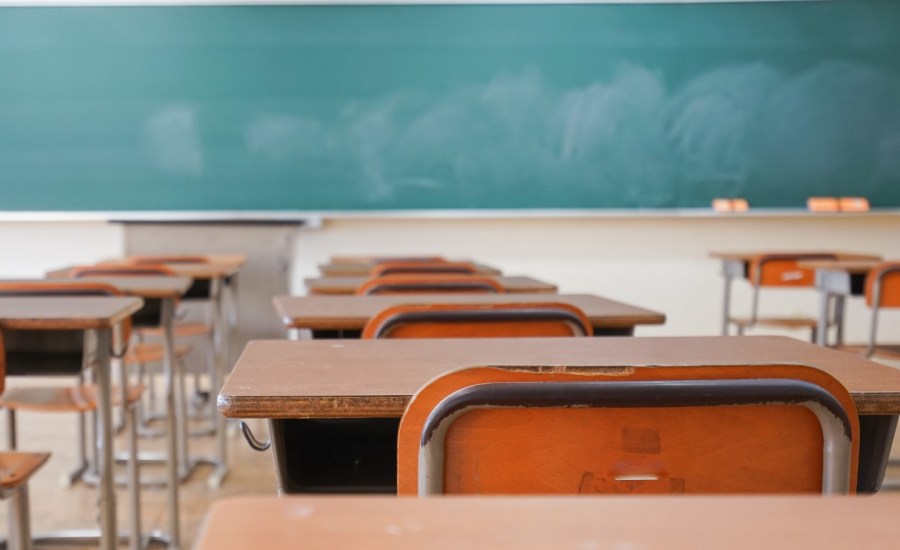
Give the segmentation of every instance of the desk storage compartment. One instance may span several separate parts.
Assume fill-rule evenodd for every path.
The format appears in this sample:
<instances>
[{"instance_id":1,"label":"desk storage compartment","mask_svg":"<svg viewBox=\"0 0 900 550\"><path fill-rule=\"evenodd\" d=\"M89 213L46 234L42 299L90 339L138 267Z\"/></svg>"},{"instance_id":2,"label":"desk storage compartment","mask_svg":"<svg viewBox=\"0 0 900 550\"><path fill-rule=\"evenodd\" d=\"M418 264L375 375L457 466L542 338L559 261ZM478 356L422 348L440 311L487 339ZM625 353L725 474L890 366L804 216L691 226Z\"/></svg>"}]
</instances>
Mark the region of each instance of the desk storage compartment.
<instances>
[{"instance_id":1,"label":"desk storage compartment","mask_svg":"<svg viewBox=\"0 0 900 550\"><path fill-rule=\"evenodd\" d=\"M399 419L289 419L272 421L272 434L279 476L285 493L396 493L396 462Z\"/></svg>"},{"instance_id":2,"label":"desk storage compartment","mask_svg":"<svg viewBox=\"0 0 900 550\"><path fill-rule=\"evenodd\" d=\"M211 296L211 279L194 279L192 284L181 298L184 300L209 300Z\"/></svg>"},{"instance_id":3,"label":"desk storage compartment","mask_svg":"<svg viewBox=\"0 0 900 550\"><path fill-rule=\"evenodd\" d=\"M78 375L82 370L85 348L85 332L81 330L15 330L5 329L3 333L5 343L7 374L12 376L21 375L35 376L58 375Z\"/></svg>"},{"instance_id":4,"label":"desk storage compartment","mask_svg":"<svg viewBox=\"0 0 900 550\"><path fill-rule=\"evenodd\" d=\"M162 303L162 299L156 298L144 298L144 305L132 317L132 327L157 327L161 325L162 320L161 315Z\"/></svg>"}]
</instances>

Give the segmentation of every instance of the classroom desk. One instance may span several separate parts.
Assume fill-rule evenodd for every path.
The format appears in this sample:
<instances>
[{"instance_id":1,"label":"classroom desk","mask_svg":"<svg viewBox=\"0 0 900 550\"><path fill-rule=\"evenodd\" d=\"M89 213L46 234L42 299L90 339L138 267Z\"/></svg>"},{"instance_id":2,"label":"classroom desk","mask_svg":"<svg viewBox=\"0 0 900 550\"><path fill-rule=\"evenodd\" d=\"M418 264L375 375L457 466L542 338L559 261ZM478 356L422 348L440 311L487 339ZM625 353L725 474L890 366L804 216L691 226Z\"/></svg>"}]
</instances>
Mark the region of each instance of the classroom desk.
<instances>
[{"instance_id":1,"label":"classroom desk","mask_svg":"<svg viewBox=\"0 0 900 550\"><path fill-rule=\"evenodd\" d=\"M325 490L350 492L395 490L396 430L408 400L423 384L443 372L476 365L597 367L620 369L641 366L755 365L760 364L805 364L829 372L848 387L860 414L861 437L858 491L875 492L881 484L900 408L900 371L862 358L785 337L759 336L753 337L609 338L558 338L435 340L255 341L248 344L217 399L220 412L230 418L269 418L280 489L286 492ZM301 468L322 466L314 457L308 460L300 454L315 447L317 438L325 445L359 445L340 457L328 457L334 487L310 486ZM342 485L353 467L361 474ZM365 437L369 439L348 442L347 437ZM384 460L376 453L389 454L392 461Z\"/></svg>"},{"instance_id":2,"label":"classroom desk","mask_svg":"<svg viewBox=\"0 0 900 550\"><path fill-rule=\"evenodd\" d=\"M833 251L785 251L771 250L769 251L711 252L710 257L718 259L722 262L722 274L725 282L724 291L722 322L722 335L727 335L729 326L731 299L731 288L734 278L748 279L751 262L760 256L776 254L780 255L805 254L830 254L835 256L838 261L876 261L882 258L876 255ZM825 331L816 331L820 333Z\"/></svg>"},{"instance_id":3,"label":"classroom desk","mask_svg":"<svg viewBox=\"0 0 900 550\"><path fill-rule=\"evenodd\" d=\"M352 277L369 276L374 268L379 264L375 259L357 258L358 261L349 261L354 259L349 257L342 262L338 262L333 259L331 263L323 264L319 264L320 273L325 277ZM455 259L447 261L458 262L468 262L473 264L478 275L502 275L500 270L491 266L483 264L471 262L470 260L461 260Z\"/></svg>"},{"instance_id":4,"label":"classroom desk","mask_svg":"<svg viewBox=\"0 0 900 550\"><path fill-rule=\"evenodd\" d=\"M226 310L225 289L234 287L236 277L246 260L246 256L235 254L226 255L208 255L206 263L182 263L176 262L163 264L177 276L190 278L192 283L181 297L186 300L209 300L213 305L213 333L212 342L214 353L214 363L211 384L214 392L221 387L229 360L228 356L229 344L229 329ZM190 469L197 464L209 464L215 467L208 479L208 485L212 488L220 487L228 473L228 462L224 420L220 416L213 413L211 418L216 436L216 451L214 457L195 459L192 465L187 465L186 450L182 451L180 462L181 477L187 476ZM69 278L72 266L52 270L46 274L48 278ZM122 259L101 261L101 263L111 265L134 265L128 261L133 257ZM98 280L102 278L92 278L83 280ZM182 449L186 449L186 445L182 445Z\"/></svg>"},{"instance_id":5,"label":"classroom desk","mask_svg":"<svg viewBox=\"0 0 900 550\"><path fill-rule=\"evenodd\" d=\"M61 283L96 283L107 284L120 290L125 294L143 299L143 307L132 316L132 322L134 327L163 327L163 344L164 348L163 371L166 382L164 396L166 407L165 429L166 439L166 451L162 459L166 464L167 508L170 540L173 547L180 546L180 532L178 483L182 477L186 477L188 470L187 443L183 419L186 414L184 403L184 391L181 374L175 356L174 336L172 332L177 300L181 298L192 284L191 278L176 276L122 276L118 277L95 277L75 279L60 278L39 280L13 281L34 284L57 285ZM125 386L121 385L123 408Z\"/></svg>"},{"instance_id":6,"label":"classroom desk","mask_svg":"<svg viewBox=\"0 0 900 550\"><path fill-rule=\"evenodd\" d=\"M663 324L666 318L664 314L597 296L585 294L536 295L492 294L463 295L455 294L424 294L419 295L331 296L278 296L272 299L275 308L287 329L312 329L314 338L340 337L358 338L365 324L374 316L388 307L404 304L467 303L490 304L523 304L549 302L560 302L570 304L582 309L590 320L597 336L632 335L636 325L651 324Z\"/></svg>"},{"instance_id":7,"label":"classroom desk","mask_svg":"<svg viewBox=\"0 0 900 550\"><path fill-rule=\"evenodd\" d=\"M352 295L370 278L366 277L323 277L319 278L308 278L304 279L309 295ZM494 276L490 277L495 280L504 288L507 293L557 293L558 286L526 276Z\"/></svg>"},{"instance_id":8,"label":"classroom desk","mask_svg":"<svg viewBox=\"0 0 900 550\"><path fill-rule=\"evenodd\" d=\"M450 498L342 497L298 497L246 496L220 500L211 507L194 550L278 550L295 547L301 540L307 548L433 549L468 548L517 549L712 549L809 548L843 550L849 548L891 548L900 540L900 495L872 497L760 496L684 496L609 496L573 497L531 496L497 497L454 496Z\"/></svg>"},{"instance_id":9,"label":"classroom desk","mask_svg":"<svg viewBox=\"0 0 900 550\"><path fill-rule=\"evenodd\" d=\"M845 301L848 296L864 296L866 278L870 270L881 262L877 258L866 260L820 261L810 261L798 262L799 266L815 270L815 285L820 294L819 326L823 327L827 326L829 316L830 302L834 299L834 316L837 326L836 345L841 346L844 342L844 323ZM819 330L816 334L816 343L823 346L827 345L827 331Z\"/></svg>"},{"instance_id":10,"label":"classroom desk","mask_svg":"<svg viewBox=\"0 0 900 550\"><path fill-rule=\"evenodd\" d=\"M114 472L110 350L112 346L112 329L139 310L143 303L138 297L0 297L0 327L7 329L32 330L79 330L94 334L96 341L96 376L98 407L97 439L100 449L98 453L99 497L100 549L111 550L117 546L118 536L114 484Z\"/></svg>"}]
</instances>

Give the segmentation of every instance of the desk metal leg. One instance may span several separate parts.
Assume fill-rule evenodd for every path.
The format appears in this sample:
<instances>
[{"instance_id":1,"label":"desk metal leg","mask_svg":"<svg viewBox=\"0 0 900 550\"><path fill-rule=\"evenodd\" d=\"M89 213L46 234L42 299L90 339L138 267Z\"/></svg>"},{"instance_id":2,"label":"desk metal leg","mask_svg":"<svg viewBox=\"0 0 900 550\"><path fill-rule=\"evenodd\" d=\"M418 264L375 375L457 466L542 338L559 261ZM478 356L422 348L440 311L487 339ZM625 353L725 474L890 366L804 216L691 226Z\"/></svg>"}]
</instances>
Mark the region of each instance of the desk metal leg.
<instances>
[{"instance_id":1,"label":"desk metal leg","mask_svg":"<svg viewBox=\"0 0 900 550\"><path fill-rule=\"evenodd\" d=\"M820 294L819 314L816 331L816 344L823 346L827 346L827 335L828 329L829 307L832 296L829 292L822 290Z\"/></svg>"},{"instance_id":2,"label":"desk metal leg","mask_svg":"<svg viewBox=\"0 0 900 550\"><path fill-rule=\"evenodd\" d=\"M97 359L95 373L98 391L97 431L98 459L98 468L100 476L100 489L98 493L99 501L101 533L100 548L104 550L112 550L117 546L118 536L116 524L116 497L114 489L113 464L113 440L112 435L113 427L112 416L110 348L112 344L112 331L109 329L93 330L97 344Z\"/></svg>"},{"instance_id":3,"label":"desk metal leg","mask_svg":"<svg viewBox=\"0 0 900 550\"><path fill-rule=\"evenodd\" d=\"M179 503L178 447L177 432L179 423L176 416L175 379L179 378L178 366L175 358L173 321L175 310L175 299L170 297L162 301L161 314L164 330L164 378L166 409L166 441L167 461L166 466L168 482L167 490L168 518L170 533L170 548L177 549L181 547L180 538Z\"/></svg>"},{"instance_id":4,"label":"desk metal leg","mask_svg":"<svg viewBox=\"0 0 900 550\"><path fill-rule=\"evenodd\" d=\"M837 332L835 346L842 346L844 343L844 335L845 313L846 295L835 295L834 309L834 318L837 326L836 330Z\"/></svg>"},{"instance_id":5,"label":"desk metal leg","mask_svg":"<svg viewBox=\"0 0 900 550\"><path fill-rule=\"evenodd\" d=\"M731 303L731 291L733 278L726 270L723 274L724 280L723 314L722 319L722 335L726 337L729 333L730 307Z\"/></svg>"},{"instance_id":6,"label":"desk metal leg","mask_svg":"<svg viewBox=\"0 0 900 550\"><path fill-rule=\"evenodd\" d=\"M215 347L216 351L214 367L212 375L210 396L218 395L223 384L230 343L228 338L229 324L225 308L225 299L224 279L220 277L213 281ZM216 413L214 422L216 443L216 455L208 462L214 465L215 469L207 481L208 486L213 489L220 487L228 472L227 458L226 423L223 416Z\"/></svg>"}]
</instances>

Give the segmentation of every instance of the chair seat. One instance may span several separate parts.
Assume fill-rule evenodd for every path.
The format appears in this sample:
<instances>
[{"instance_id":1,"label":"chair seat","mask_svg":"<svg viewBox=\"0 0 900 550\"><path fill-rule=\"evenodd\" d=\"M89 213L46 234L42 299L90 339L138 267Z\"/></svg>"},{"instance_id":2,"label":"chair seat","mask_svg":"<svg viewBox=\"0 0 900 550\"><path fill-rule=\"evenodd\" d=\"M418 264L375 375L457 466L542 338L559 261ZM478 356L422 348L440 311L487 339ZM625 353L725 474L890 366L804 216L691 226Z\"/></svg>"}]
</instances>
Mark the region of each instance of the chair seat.
<instances>
[{"instance_id":1,"label":"chair seat","mask_svg":"<svg viewBox=\"0 0 900 550\"><path fill-rule=\"evenodd\" d=\"M750 327L754 326L765 327L792 328L797 329L805 328L814 330L819 322L815 318L794 317L760 317L755 320L751 318L735 318L729 319L734 325L745 327Z\"/></svg>"},{"instance_id":2,"label":"chair seat","mask_svg":"<svg viewBox=\"0 0 900 550\"><path fill-rule=\"evenodd\" d=\"M21 485L25 484L28 480L50 457L49 453L4 452L0 452L0 490L7 491L15 489Z\"/></svg>"},{"instance_id":3,"label":"chair seat","mask_svg":"<svg viewBox=\"0 0 900 550\"><path fill-rule=\"evenodd\" d=\"M174 334L176 338L180 338L206 336L212 332L212 326L201 323L187 323L174 326ZM137 329L138 334L146 337L157 338L162 338L164 334L162 327L153 327L151 328L145 328Z\"/></svg>"},{"instance_id":4,"label":"chair seat","mask_svg":"<svg viewBox=\"0 0 900 550\"><path fill-rule=\"evenodd\" d=\"M81 412L95 410L97 406L97 394L95 385L81 385L72 387L42 387L8 388L0 399L0 406L13 410L22 410L53 413L62 412ZM126 398L128 403L134 403L139 399L143 391L143 386L128 386ZM112 401L115 406L121 403L120 392L116 386L112 388Z\"/></svg>"},{"instance_id":5,"label":"chair seat","mask_svg":"<svg viewBox=\"0 0 900 550\"><path fill-rule=\"evenodd\" d=\"M891 344L889 345L880 345L876 346L875 351L871 357L880 357L892 360L900 360L900 344ZM868 345L845 345L836 347L835 349L846 352L865 356L868 350Z\"/></svg>"},{"instance_id":6,"label":"chair seat","mask_svg":"<svg viewBox=\"0 0 900 550\"><path fill-rule=\"evenodd\" d=\"M156 344L138 344L140 345L131 346L123 359L126 365L130 365L152 363L162 362L164 359L164 346ZM185 345L175 346L175 359L183 359L191 350L190 346Z\"/></svg>"}]
</instances>

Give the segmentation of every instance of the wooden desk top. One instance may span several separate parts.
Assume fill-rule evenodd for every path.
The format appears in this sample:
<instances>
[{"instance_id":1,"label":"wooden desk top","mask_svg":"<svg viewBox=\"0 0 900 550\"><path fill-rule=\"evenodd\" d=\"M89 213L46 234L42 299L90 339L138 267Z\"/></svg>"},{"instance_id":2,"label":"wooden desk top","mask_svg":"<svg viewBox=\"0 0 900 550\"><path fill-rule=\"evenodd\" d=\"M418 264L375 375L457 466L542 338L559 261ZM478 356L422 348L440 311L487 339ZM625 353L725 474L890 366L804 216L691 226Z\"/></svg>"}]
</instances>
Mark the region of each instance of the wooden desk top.
<instances>
[{"instance_id":1,"label":"wooden desk top","mask_svg":"<svg viewBox=\"0 0 900 550\"><path fill-rule=\"evenodd\" d=\"M829 261L825 260L813 261L801 261L797 263L798 266L817 270L845 271L852 274L863 274L867 273L874 267L880 264L881 260L872 259L870 260L847 260Z\"/></svg>"},{"instance_id":2,"label":"wooden desk top","mask_svg":"<svg viewBox=\"0 0 900 550\"><path fill-rule=\"evenodd\" d=\"M250 341L220 393L217 406L224 416L238 418L290 418L401 417L409 398L430 379L447 371L474 366L600 367L614 372L639 366L673 366L799 364L813 366L832 374L849 389L861 414L900 414L900 370L847 354L786 337L752 336L748 337L682 337L678 338L634 337L416 340L367 340Z\"/></svg>"},{"instance_id":3,"label":"wooden desk top","mask_svg":"<svg viewBox=\"0 0 900 550\"><path fill-rule=\"evenodd\" d=\"M74 279L62 278L23 280L11 280L2 282L56 285L68 283L76 284L87 283L96 283L107 284L117 288L126 294L143 298L155 298L178 297L184 294L191 285L192 279L185 277L151 276L142 277L95 277Z\"/></svg>"},{"instance_id":4,"label":"wooden desk top","mask_svg":"<svg viewBox=\"0 0 900 550\"><path fill-rule=\"evenodd\" d=\"M335 262L327 264L321 264L318 266L322 275L326 277L337 277L368 276L377 264L371 261L367 262L362 261L358 262L347 262ZM500 275L503 273L498 269L484 264L474 263L477 275ZM455 262L468 262L468 260L449 260Z\"/></svg>"},{"instance_id":5,"label":"wooden desk top","mask_svg":"<svg viewBox=\"0 0 900 550\"><path fill-rule=\"evenodd\" d=\"M525 304L543 302L561 302L573 305L583 310L594 326L611 327L632 327L639 324L661 324L665 322L664 314L596 296L584 294L539 295L501 294L459 295L426 294L422 295L340 296L278 296L273 299L274 306L283 323L289 328L328 329L360 329L375 315L388 307L405 304L464 303L516 303Z\"/></svg>"},{"instance_id":6,"label":"wooden desk top","mask_svg":"<svg viewBox=\"0 0 900 550\"><path fill-rule=\"evenodd\" d=\"M0 326L11 329L70 330L104 329L114 326L136 312L143 304L143 299L132 297L2 297L0 301Z\"/></svg>"},{"instance_id":7,"label":"wooden desk top","mask_svg":"<svg viewBox=\"0 0 900 550\"><path fill-rule=\"evenodd\" d=\"M246 255L242 254L160 254L173 258L187 258L202 257L206 259L208 264L231 265L241 268L246 263L247 259ZM116 263L124 261L129 261L146 255L139 254L126 256L124 259L117 259L109 260L109 262Z\"/></svg>"},{"instance_id":8,"label":"wooden desk top","mask_svg":"<svg viewBox=\"0 0 900 550\"><path fill-rule=\"evenodd\" d=\"M308 278L304 280L309 294L326 295L353 295L359 287L363 285L368 279L367 277L324 277L320 278ZM559 288L555 285L529 277L519 276L495 276L490 278L494 279L509 293L555 293Z\"/></svg>"},{"instance_id":9,"label":"wooden desk top","mask_svg":"<svg viewBox=\"0 0 900 550\"><path fill-rule=\"evenodd\" d=\"M219 256L206 256L211 259L216 258L222 259L223 261L211 261L207 263L168 263L164 265L172 270L177 276L195 279L211 279L221 277L229 277L239 272L243 266L245 258L239 255L223 255ZM46 278L69 278L71 269L76 266L66 266L46 272ZM127 262L126 258L100 261L99 264L114 265L134 265Z\"/></svg>"},{"instance_id":10,"label":"wooden desk top","mask_svg":"<svg viewBox=\"0 0 900 550\"><path fill-rule=\"evenodd\" d=\"M456 261L469 262L472 260L466 259L448 259L439 254L364 254L360 255L333 255L330 259L330 263L335 264L374 264L378 262L393 261L421 261L425 259L441 259L445 261Z\"/></svg>"},{"instance_id":11,"label":"wooden desk top","mask_svg":"<svg viewBox=\"0 0 900 550\"><path fill-rule=\"evenodd\" d=\"M487 548L496 549L710 549L809 548L842 550L848 548L893 548L900 539L900 495L881 495L869 497L765 496L742 497L736 496L613 496L592 497L471 497L461 496L428 498L356 496L295 497L250 496L225 499L214 504L199 535L195 550L278 550L296 547L301 540L304 548L433 549Z\"/></svg>"},{"instance_id":12,"label":"wooden desk top","mask_svg":"<svg viewBox=\"0 0 900 550\"><path fill-rule=\"evenodd\" d=\"M847 260L852 261L861 260L865 261L874 260L880 260L881 256L877 255L827 250L768 250L758 251L720 251L710 252L709 256L717 259L749 262L757 257L765 255L796 255L819 254L828 254L835 255L839 260L843 261Z\"/></svg>"}]
</instances>

